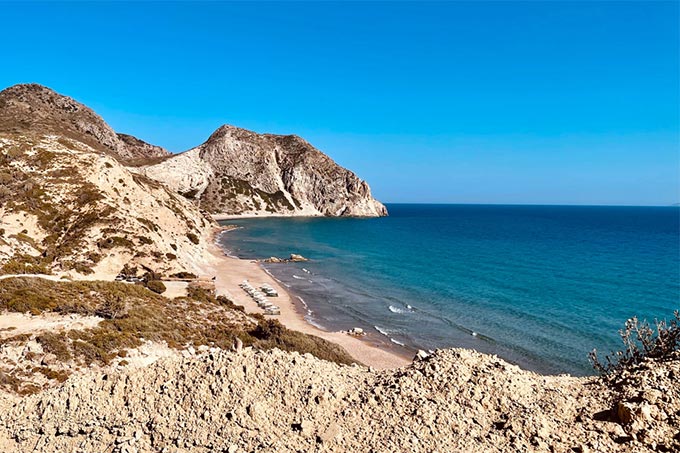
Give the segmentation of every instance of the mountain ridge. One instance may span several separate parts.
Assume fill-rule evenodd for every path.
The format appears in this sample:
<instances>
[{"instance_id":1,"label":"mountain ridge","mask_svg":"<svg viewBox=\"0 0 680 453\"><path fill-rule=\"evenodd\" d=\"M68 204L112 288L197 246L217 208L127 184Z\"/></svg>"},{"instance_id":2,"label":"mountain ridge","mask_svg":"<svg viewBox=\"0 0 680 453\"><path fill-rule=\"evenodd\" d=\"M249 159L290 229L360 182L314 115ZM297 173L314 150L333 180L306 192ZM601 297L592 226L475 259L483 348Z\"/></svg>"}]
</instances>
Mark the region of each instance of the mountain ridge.
<instances>
[{"instance_id":1,"label":"mountain ridge","mask_svg":"<svg viewBox=\"0 0 680 453\"><path fill-rule=\"evenodd\" d=\"M375 217L387 215L387 208L372 197L369 185L351 171L342 167L298 135L283 135L255 132L232 125L224 125L215 130L204 143L182 153L174 154L159 146L150 144L131 135L116 132L93 110L71 98L38 84L19 84L5 89L0 94L0 132L12 134L51 134L82 143L96 151L111 155L122 164L164 184L198 204L204 210L212 214L248 215L339 216Z\"/></svg>"}]
</instances>

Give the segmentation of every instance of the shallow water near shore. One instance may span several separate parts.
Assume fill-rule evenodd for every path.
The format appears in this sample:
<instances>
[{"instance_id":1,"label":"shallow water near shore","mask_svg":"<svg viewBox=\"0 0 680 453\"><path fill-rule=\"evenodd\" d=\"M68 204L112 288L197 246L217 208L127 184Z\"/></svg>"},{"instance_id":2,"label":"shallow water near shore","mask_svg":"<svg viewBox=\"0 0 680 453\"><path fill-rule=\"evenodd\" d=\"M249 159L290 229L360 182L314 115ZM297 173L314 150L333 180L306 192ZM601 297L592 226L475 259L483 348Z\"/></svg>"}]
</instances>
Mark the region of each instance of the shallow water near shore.
<instances>
[{"instance_id":1,"label":"shallow water near shore","mask_svg":"<svg viewBox=\"0 0 680 453\"><path fill-rule=\"evenodd\" d=\"M360 327L410 349L420 348L463 347L500 355L510 361L542 373L593 374L586 355L595 347L602 352L621 348L617 331L629 317L668 319L680 305L680 256L679 209L674 207L630 207L411 205L389 204L390 217L374 219L284 218L227 220L220 223L242 226L221 236L220 243L227 252L242 258L284 257L296 252L311 259L304 263L269 264L264 267L305 302L308 321L332 330Z\"/></svg>"}]
</instances>

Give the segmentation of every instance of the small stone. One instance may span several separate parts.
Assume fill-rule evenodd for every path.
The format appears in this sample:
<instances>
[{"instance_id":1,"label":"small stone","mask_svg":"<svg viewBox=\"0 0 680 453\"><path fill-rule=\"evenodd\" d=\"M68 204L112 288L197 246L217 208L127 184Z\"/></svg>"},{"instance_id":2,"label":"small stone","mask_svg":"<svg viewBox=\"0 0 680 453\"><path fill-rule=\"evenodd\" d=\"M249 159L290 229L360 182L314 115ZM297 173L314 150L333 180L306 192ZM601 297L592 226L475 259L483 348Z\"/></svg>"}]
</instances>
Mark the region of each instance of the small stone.
<instances>
[{"instance_id":1,"label":"small stone","mask_svg":"<svg viewBox=\"0 0 680 453\"><path fill-rule=\"evenodd\" d=\"M423 360L430 356L429 355L429 354L423 350L418 350L418 351L414 359L415 360Z\"/></svg>"},{"instance_id":2,"label":"small stone","mask_svg":"<svg viewBox=\"0 0 680 453\"><path fill-rule=\"evenodd\" d=\"M323 443L327 443L331 441L337 437L340 432L339 426L335 423L331 423L319 436L319 440Z\"/></svg>"},{"instance_id":3,"label":"small stone","mask_svg":"<svg viewBox=\"0 0 680 453\"><path fill-rule=\"evenodd\" d=\"M619 402L617 408L617 415L620 422L624 424L630 424L633 420L633 409L629 403Z\"/></svg>"}]
</instances>

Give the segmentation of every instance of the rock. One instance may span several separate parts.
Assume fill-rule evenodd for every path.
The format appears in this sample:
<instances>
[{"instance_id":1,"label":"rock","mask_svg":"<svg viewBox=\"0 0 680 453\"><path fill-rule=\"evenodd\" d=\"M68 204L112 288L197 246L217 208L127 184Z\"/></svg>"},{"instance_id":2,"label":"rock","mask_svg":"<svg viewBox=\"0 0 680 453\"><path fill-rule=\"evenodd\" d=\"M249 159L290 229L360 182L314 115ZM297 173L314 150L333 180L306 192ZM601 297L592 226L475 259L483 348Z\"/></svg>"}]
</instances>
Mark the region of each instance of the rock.
<instances>
[{"instance_id":1,"label":"rock","mask_svg":"<svg viewBox=\"0 0 680 453\"><path fill-rule=\"evenodd\" d=\"M297 262L305 262L309 260L301 255L297 254L290 253L290 261Z\"/></svg>"},{"instance_id":2,"label":"rock","mask_svg":"<svg viewBox=\"0 0 680 453\"><path fill-rule=\"evenodd\" d=\"M631 424L634 418L632 405L628 403L619 401L617 405L617 416L619 421L623 424Z\"/></svg>"},{"instance_id":3,"label":"rock","mask_svg":"<svg viewBox=\"0 0 680 453\"><path fill-rule=\"evenodd\" d=\"M58 363L56 354L48 353L43 357L41 361L41 365L46 366L54 365Z\"/></svg>"},{"instance_id":4,"label":"rock","mask_svg":"<svg viewBox=\"0 0 680 453\"><path fill-rule=\"evenodd\" d=\"M107 372L105 380L99 369L72 377L62 385L25 398L9 398L0 393L0 451L135 451L264 451L290 452L313 451L341 452L348 451L497 452L514 451L600 451L615 452L680 451L680 421L676 418L680 410L680 358L650 363L614 381L592 377L542 376L511 366L499 358L463 349L439 350L400 369L376 370L358 365L345 367L301 353L245 348L238 354L216 348L211 353L184 358L174 357L159 360L145 368L133 367ZM641 393L653 389L664 389L656 405L640 398ZM630 423L623 425L609 421L613 401L621 401L613 407L620 418Z\"/></svg>"},{"instance_id":5,"label":"rock","mask_svg":"<svg viewBox=\"0 0 680 453\"><path fill-rule=\"evenodd\" d=\"M322 443L328 443L334 440L339 435L340 431L339 426L335 423L331 423L323 432L319 434L319 441Z\"/></svg>"},{"instance_id":6,"label":"rock","mask_svg":"<svg viewBox=\"0 0 680 453\"><path fill-rule=\"evenodd\" d=\"M243 347L243 343L241 339L237 337L235 339L233 348L236 353L240 353L242 351Z\"/></svg>"},{"instance_id":7,"label":"rock","mask_svg":"<svg viewBox=\"0 0 680 453\"><path fill-rule=\"evenodd\" d=\"M348 335L360 337L358 336L365 336L366 334L362 328L356 327L354 328L353 328L348 331L347 332Z\"/></svg>"},{"instance_id":8,"label":"rock","mask_svg":"<svg viewBox=\"0 0 680 453\"><path fill-rule=\"evenodd\" d=\"M423 360L429 357L430 354L429 354L423 350L418 350L414 358L414 360Z\"/></svg>"}]
</instances>

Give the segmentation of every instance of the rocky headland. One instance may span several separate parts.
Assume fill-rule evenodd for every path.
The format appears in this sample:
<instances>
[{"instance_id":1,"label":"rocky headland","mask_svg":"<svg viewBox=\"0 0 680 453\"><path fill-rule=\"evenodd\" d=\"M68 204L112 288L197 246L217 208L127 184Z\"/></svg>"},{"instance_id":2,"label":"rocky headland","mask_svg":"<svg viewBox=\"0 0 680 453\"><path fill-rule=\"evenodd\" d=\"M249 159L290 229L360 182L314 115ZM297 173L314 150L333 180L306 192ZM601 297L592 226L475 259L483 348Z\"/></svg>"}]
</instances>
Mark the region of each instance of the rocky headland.
<instances>
[{"instance_id":1,"label":"rocky headland","mask_svg":"<svg viewBox=\"0 0 680 453\"><path fill-rule=\"evenodd\" d=\"M141 170L145 175L164 182L171 188L198 203L202 209L214 214L229 215L245 215L364 216L370 217L387 215L386 207L372 197L368 184L350 171L341 167L300 137L293 135L260 134L226 124L213 133L205 143L184 153L176 155L157 164L145 167Z\"/></svg>"}]
</instances>

